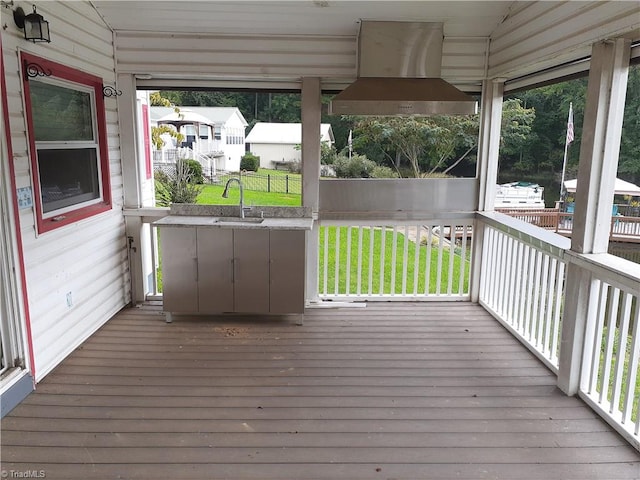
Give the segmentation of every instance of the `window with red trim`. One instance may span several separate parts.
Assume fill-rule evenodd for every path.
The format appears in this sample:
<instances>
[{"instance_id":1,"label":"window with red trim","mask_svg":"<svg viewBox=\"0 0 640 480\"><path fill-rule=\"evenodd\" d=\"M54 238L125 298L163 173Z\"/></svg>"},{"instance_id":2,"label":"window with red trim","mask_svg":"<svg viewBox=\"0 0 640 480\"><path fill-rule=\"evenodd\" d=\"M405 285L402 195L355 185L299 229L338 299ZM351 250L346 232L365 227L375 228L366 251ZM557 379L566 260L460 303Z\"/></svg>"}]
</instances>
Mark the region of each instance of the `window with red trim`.
<instances>
[{"instance_id":1,"label":"window with red trim","mask_svg":"<svg viewBox=\"0 0 640 480\"><path fill-rule=\"evenodd\" d=\"M23 52L21 56L23 68L23 80L34 193L38 232L45 232L111 209L110 181L102 79L86 73Z\"/></svg>"}]
</instances>

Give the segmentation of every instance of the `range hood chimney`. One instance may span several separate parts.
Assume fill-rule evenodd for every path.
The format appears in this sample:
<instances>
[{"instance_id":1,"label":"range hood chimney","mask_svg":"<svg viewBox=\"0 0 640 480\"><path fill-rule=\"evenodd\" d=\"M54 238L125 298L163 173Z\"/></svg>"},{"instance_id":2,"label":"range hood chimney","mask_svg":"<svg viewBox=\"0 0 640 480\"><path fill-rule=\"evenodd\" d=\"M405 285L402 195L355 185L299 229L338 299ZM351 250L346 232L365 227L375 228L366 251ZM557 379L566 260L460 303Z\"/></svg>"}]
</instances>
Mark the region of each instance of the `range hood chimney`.
<instances>
[{"instance_id":1,"label":"range hood chimney","mask_svg":"<svg viewBox=\"0 0 640 480\"><path fill-rule=\"evenodd\" d=\"M358 39L358 79L335 97L329 105L329 114L356 115L415 115L470 114L477 113L477 103L473 98L440 78L441 74L443 23L370 21L362 21Z\"/></svg>"}]
</instances>

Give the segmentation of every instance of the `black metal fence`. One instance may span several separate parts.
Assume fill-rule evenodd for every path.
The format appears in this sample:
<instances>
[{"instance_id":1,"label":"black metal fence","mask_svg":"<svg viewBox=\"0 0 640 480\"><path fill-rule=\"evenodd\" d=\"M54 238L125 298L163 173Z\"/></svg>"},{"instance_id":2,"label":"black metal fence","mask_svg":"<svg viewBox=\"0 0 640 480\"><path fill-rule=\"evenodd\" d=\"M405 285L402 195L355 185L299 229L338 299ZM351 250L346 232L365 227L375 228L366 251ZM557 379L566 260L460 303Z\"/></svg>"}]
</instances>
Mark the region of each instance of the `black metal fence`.
<instances>
[{"instance_id":1,"label":"black metal fence","mask_svg":"<svg viewBox=\"0 0 640 480\"><path fill-rule=\"evenodd\" d=\"M249 190L276 193L297 194L301 194L301 176L296 174L263 174L251 172L241 172L240 174L236 173L232 173L218 174L213 183L224 185L230 178L240 178L242 182L244 189Z\"/></svg>"}]
</instances>

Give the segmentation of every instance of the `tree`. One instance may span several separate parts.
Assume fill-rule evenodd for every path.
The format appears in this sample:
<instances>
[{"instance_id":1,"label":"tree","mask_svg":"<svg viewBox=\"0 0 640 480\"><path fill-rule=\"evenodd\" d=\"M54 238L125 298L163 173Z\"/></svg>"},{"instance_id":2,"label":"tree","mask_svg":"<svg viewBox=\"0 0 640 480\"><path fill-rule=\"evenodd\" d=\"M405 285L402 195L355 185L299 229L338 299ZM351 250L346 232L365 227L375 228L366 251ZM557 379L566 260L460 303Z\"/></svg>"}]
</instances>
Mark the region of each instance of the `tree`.
<instances>
[{"instance_id":1,"label":"tree","mask_svg":"<svg viewBox=\"0 0 640 480\"><path fill-rule=\"evenodd\" d=\"M448 174L466 159L475 162L475 156L470 154L477 148L479 125L479 117L475 115L462 116L400 117L354 117L355 127L354 149L381 164L387 164L396 170L400 175L418 177L440 173ZM504 102L501 145L506 155L518 151L527 140L535 114L534 110L521 107L520 100L514 99Z\"/></svg>"},{"instance_id":2,"label":"tree","mask_svg":"<svg viewBox=\"0 0 640 480\"><path fill-rule=\"evenodd\" d=\"M184 135L180 133L176 130L168 125L164 124L160 125L151 127L152 141L154 145L156 150L160 150L165 144L165 141L160 137L164 134L168 134L172 137L175 138L178 143L184 141Z\"/></svg>"}]
</instances>

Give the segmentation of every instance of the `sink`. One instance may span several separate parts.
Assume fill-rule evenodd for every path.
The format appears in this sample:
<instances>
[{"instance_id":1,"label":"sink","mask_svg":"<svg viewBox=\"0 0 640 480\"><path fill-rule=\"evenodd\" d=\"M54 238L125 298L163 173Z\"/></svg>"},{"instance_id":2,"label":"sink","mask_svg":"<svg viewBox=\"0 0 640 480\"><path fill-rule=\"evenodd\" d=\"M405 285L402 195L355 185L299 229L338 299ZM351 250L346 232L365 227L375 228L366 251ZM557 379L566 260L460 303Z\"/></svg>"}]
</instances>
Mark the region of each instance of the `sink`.
<instances>
[{"instance_id":1,"label":"sink","mask_svg":"<svg viewBox=\"0 0 640 480\"><path fill-rule=\"evenodd\" d=\"M259 224L263 222L264 218L249 217L245 218L237 217L218 217L214 223L219 224Z\"/></svg>"}]
</instances>

